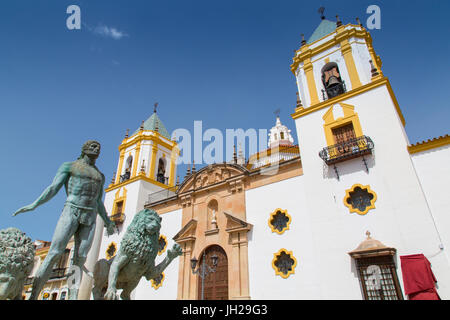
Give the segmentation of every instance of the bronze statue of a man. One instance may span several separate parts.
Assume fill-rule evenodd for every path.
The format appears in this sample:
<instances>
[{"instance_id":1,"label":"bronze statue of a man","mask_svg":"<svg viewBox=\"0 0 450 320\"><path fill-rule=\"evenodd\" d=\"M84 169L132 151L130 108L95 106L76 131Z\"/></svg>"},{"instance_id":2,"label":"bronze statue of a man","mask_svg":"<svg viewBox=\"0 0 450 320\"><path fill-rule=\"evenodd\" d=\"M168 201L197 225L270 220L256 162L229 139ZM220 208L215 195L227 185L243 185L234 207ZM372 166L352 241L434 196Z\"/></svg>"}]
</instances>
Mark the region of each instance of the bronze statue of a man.
<instances>
[{"instance_id":1,"label":"bronze statue of a man","mask_svg":"<svg viewBox=\"0 0 450 320\"><path fill-rule=\"evenodd\" d=\"M30 300L36 300L51 274L53 266L64 252L69 241L74 235L74 251L72 263L79 268L86 271L84 265L94 237L96 220L96 216L98 213L105 223L108 235L113 234L115 225L109 218L102 200L103 190L105 179L104 175L96 168L95 163L100 153L100 143L90 140L83 145L81 155L76 161L63 163L57 172L52 184L46 188L39 198L31 204L16 211L14 216L20 213L33 210L37 207L48 201L56 195L63 185L65 186L67 197L61 216L56 227L48 254L37 272L33 284ZM69 289L69 299L77 299L79 285L81 281L81 275L73 287Z\"/></svg>"}]
</instances>

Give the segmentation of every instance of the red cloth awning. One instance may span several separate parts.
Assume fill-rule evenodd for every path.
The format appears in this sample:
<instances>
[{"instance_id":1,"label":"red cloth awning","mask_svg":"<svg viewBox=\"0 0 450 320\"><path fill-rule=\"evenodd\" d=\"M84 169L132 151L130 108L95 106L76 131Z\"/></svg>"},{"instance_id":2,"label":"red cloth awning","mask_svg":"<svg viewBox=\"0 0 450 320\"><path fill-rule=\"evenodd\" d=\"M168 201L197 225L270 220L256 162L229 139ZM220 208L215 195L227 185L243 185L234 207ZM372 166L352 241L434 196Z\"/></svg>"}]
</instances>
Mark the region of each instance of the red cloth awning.
<instances>
[{"instance_id":1,"label":"red cloth awning","mask_svg":"<svg viewBox=\"0 0 450 320\"><path fill-rule=\"evenodd\" d=\"M403 282L405 290L405 294L409 296L409 300L441 300L435 288L435 284L437 281L431 269L431 264L423 254L413 254L415 255L400 256L402 273L403 277Z\"/></svg>"}]
</instances>

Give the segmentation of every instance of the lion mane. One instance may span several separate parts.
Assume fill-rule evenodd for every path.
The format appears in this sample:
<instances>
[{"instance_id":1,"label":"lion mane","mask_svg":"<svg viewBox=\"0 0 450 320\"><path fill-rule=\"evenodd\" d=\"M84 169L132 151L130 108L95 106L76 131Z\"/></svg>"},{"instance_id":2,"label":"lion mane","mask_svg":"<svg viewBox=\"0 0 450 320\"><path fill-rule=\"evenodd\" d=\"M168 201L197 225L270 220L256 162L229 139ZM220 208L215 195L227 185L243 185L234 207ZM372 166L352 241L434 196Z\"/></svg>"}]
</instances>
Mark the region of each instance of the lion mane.
<instances>
[{"instance_id":1,"label":"lion mane","mask_svg":"<svg viewBox=\"0 0 450 320\"><path fill-rule=\"evenodd\" d=\"M154 259L158 251L159 230L161 226L161 218L156 211L149 209L144 209L136 214L126 232L121 242L121 250L130 258L135 262L144 259ZM149 225L152 225L158 228L158 232L154 233L153 235L149 235L146 230Z\"/></svg>"},{"instance_id":2,"label":"lion mane","mask_svg":"<svg viewBox=\"0 0 450 320\"><path fill-rule=\"evenodd\" d=\"M174 259L182 254L182 249L178 244L174 244L173 248L168 250L166 257L159 263L155 266L155 259L158 253L159 247L159 239L162 219L155 210L145 209L138 212L134 217L127 229L120 243L120 247L117 254L113 258L108 260L104 259L97 261L94 270L94 286L92 292L95 300L112 299L117 298L116 293L117 289L123 289L119 297L125 300L129 300L131 292L135 289L142 277L144 277L148 280L157 278Z\"/></svg>"},{"instance_id":3,"label":"lion mane","mask_svg":"<svg viewBox=\"0 0 450 320\"><path fill-rule=\"evenodd\" d=\"M30 238L26 234L15 228L10 228L6 229L0 230L0 273L7 273L19 279L24 279L31 273L34 263L35 249Z\"/></svg>"}]
</instances>

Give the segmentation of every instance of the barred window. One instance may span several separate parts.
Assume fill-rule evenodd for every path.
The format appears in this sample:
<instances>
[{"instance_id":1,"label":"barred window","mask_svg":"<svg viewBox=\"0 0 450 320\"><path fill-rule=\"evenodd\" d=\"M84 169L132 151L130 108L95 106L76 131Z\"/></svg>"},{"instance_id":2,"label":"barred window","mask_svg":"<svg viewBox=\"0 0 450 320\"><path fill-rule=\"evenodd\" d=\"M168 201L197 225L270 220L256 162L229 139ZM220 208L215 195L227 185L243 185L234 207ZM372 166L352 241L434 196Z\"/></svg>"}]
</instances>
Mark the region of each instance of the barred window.
<instances>
[{"instance_id":1,"label":"barred window","mask_svg":"<svg viewBox=\"0 0 450 320\"><path fill-rule=\"evenodd\" d=\"M269 221L269 227L271 228L272 232L275 232L279 234L283 234L286 230L289 230L289 226L291 222L291 217L288 213L287 210L277 209L275 211L270 214Z\"/></svg>"},{"instance_id":2,"label":"barred window","mask_svg":"<svg viewBox=\"0 0 450 320\"><path fill-rule=\"evenodd\" d=\"M356 263L365 300L403 300L403 297L396 271L396 267L392 256L388 255L383 256L369 257L356 259Z\"/></svg>"}]
</instances>

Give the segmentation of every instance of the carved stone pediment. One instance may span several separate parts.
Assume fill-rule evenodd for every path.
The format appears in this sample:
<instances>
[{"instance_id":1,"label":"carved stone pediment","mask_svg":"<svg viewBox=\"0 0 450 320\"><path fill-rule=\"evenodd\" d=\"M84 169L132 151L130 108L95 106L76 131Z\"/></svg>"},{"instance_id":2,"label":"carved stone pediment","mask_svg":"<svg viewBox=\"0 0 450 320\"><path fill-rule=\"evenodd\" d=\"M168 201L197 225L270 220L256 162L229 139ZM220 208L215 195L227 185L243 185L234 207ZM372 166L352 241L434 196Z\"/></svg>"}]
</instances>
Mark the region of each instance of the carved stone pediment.
<instances>
[{"instance_id":1,"label":"carved stone pediment","mask_svg":"<svg viewBox=\"0 0 450 320\"><path fill-rule=\"evenodd\" d=\"M242 231L248 231L252 229L253 225L242 219L237 217L231 213L227 212L223 212L227 219L226 230L226 231L230 233Z\"/></svg>"},{"instance_id":2,"label":"carved stone pediment","mask_svg":"<svg viewBox=\"0 0 450 320\"><path fill-rule=\"evenodd\" d=\"M173 238L174 241L180 244L181 243L189 241L195 241L196 237L195 236L197 224L197 220L193 219L191 219Z\"/></svg>"},{"instance_id":3,"label":"carved stone pediment","mask_svg":"<svg viewBox=\"0 0 450 320\"><path fill-rule=\"evenodd\" d=\"M247 175L249 171L243 166L235 164L213 164L205 167L186 178L184 182L181 185L178 192L180 194L209 187L230 181L230 187L235 190L242 190L243 186L242 179L235 179L233 178L243 177Z\"/></svg>"}]
</instances>

